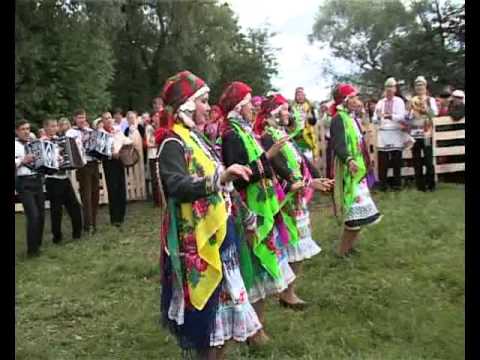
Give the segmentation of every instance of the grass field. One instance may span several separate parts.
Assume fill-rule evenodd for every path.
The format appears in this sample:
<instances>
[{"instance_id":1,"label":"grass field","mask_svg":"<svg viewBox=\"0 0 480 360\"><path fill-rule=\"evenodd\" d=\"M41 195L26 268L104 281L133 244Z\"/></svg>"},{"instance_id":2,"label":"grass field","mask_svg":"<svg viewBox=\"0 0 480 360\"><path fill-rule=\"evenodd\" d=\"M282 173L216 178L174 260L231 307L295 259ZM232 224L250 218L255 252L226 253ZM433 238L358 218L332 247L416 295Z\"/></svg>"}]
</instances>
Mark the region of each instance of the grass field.
<instances>
[{"instance_id":1,"label":"grass field","mask_svg":"<svg viewBox=\"0 0 480 360\"><path fill-rule=\"evenodd\" d=\"M357 360L424 359L464 359L464 189L463 185L441 184L437 193L422 193L412 190L395 193L376 194L377 205L384 215L382 223L362 233L358 255L346 260L334 257L332 250L341 230L327 208L315 206L312 215L314 234L323 249L322 253L307 263L298 284L298 293L312 304L304 313L281 308L273 300L269 300L266 329L274 340L263 349L254 351L243 345L230 345L229 359L353 359ZM69 221L64 221L65 245L52 245L48 217L42 257L25 259L24 215L16 215L16 325L17 359L47 360L95 359L123 359L127 360L180 359L180 353L173 338L159 326L158 212L148 203L133 203L129 205L126 225L120 230L104 224L95 236L77 241L69 240ZM102 207L100 223L108 224L107 208Z\"/></svg>"}]
</instances>

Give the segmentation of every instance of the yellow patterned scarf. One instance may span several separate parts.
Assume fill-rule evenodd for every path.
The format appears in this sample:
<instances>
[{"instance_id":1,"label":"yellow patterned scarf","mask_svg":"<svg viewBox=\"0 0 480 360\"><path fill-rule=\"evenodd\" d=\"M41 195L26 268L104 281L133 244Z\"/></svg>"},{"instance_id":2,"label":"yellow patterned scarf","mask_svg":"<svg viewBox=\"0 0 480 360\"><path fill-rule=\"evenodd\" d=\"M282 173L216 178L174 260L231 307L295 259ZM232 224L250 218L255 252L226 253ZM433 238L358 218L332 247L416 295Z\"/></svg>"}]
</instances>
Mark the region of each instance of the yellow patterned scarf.
<instances>
[{"instance_id":1,"label":"yellow patterned scarf","mask_svg":"<svg viewBox=\"0 0 480 360\"><path fill-rule=\"evenodd\" d=\"M312 151L314 157L318 157L319 153L318 145L316 140L317 138L314 126L313 126L305 119L304 127L302 133L303 139L306 144ZM314 111L312 107L308 101L303 102L305 103L300 104L295 102L293 106L295 110L299 111L305 114L309 114L309 113Z\"/></svg>"},{"instance_id":2,"label":"yellow patterned scarf","mask_svg":"<svg viewBox=\"0 0 480 360\"><path fill-rule=\"evenodd\" d=\"M206 199L208 207L204 205L204 211L195 211L196 202L190 203L181 203L180 208L180 216L184 229L191 229L191 233L195 236L198 255L207 265L200 270L194 267L190 271L187 265L187 280L191 303L197 310L202 310L222 279L222 263L220 253L220 248L226 236L228 215L224 199L220 193L210 195ZM190 130L180 124L175 124L172 130L182 139L186 147L191 153L191 159L188 163L188 171L193 176L214 176L217 163L208 155L191 135ZM200 200L205 204L205 199Z\"/></svg>"}]
</instances>

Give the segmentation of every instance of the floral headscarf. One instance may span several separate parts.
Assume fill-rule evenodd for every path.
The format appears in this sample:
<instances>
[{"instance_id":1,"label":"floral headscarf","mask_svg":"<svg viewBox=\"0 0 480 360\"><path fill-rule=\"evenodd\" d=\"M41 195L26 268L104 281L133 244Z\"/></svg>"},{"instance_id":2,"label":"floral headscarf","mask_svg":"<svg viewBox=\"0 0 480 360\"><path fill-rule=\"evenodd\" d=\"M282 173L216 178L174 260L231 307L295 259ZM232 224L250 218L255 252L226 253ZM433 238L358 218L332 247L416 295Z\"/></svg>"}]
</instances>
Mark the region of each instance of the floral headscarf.
<instances>
[{"instance_id":1,"label":"floral headscarf","mask_svg":"<svg viewBox=\"0 0 480 360\"><path fill-rule=\"evenodd\" d=\"M230 112L235 109L239 110L240 107L251 101L251 95L252 91L251 87L244 83L239 81L236 81L229 84L222 94L219 101L219 105L222 110L225 117L227 117Z\"/></svg>"},{"instance_id":2,"label":"floral headscarf","mask_svg":"<svg viewBox=\"0 0 480 360\"><path fill-rule=\"evenodd\" d=\"M288 105L288 100L280 94L274 94L265 99L262 103L260 112L257 117L255 121L254 127L254 131L256 134L261 135L265 127L265 123L268 118L274 113L279 111L282 107Z\"/></svg>"},{"instance_id":3,"label":"floral headscarf","mask_svg":"<svg viewBox=\"0 0 480 360\"><path fill-rule=\"evenodd\" d=\"M156 143L160 144L167 135L175 122L175 118L178 117L187 124L186 125L191 127L192 124L189 124L189 118L186 114L193 112L195 108L194 100L210 91L203 80L189 71L185 70L169 78L163 87L161 94L165 107L161 115L160 126L155 135Z\"/></svg>"}]
</instances>

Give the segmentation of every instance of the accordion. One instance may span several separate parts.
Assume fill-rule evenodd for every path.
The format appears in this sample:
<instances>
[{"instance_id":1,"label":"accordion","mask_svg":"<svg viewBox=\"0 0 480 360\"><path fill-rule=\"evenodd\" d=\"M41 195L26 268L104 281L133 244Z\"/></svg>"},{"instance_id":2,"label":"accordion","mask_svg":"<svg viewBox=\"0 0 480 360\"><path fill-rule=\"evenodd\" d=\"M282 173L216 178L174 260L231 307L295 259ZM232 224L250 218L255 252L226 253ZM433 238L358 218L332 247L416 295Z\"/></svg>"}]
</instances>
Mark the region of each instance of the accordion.
<instances>
[{"instance_id":1,"label":"accordion","mask_svg":"<svg viewBox=\"0 0 480 360\"><path fill-rule=\"evenodd\" d=\"M103 160L110 159L112 155L113 141L113 137L112 135L102 131L95 130L91 132L89 137L85 144L86 154L95 158L99 160Z\"/></svg>"},{"instance_id":2,"label":"accordion","mask_svg":"<svg viewBox=\"0 0 480 360\"><path fill-rule=\"evenodd\" d=\"M80 168L84 166L85 162L82 156L79 148L74 138L63 136L56 139L55 142L58 145L62 161L60 165L60 170L71 170Z\"/></svg>"},{"instance_id":3,"label":"accordion","mask_svg":"<svg viewBox=\"0 0 480 360\"><path fill-rule=\"evenodd\" d=\"M25 145L25 150L26 154L34 154L34 160L28 167L40 173L49 175L58 172L60 168L59 163L59 157L58 159L59 152L58 145L53 142L46 140L35 140L30 142Z\"/></svg>"}]
</instances>

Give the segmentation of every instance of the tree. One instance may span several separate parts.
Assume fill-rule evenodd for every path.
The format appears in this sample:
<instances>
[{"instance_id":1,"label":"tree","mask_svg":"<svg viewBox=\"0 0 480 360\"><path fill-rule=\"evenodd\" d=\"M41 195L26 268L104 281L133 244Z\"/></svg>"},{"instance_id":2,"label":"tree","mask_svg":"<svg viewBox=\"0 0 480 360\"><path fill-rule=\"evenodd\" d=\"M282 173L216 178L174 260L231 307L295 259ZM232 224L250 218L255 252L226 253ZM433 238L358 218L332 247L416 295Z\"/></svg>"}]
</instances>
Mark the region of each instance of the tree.
<instances>
[{"instance_id":1,"label":"tree","mask_svg":"<svg viewBox=\"0 0 480 360\"><path fill-rule=\"evenodd\" d=\"M38 124L48 116L56 117L68 115L76 108L84 106L93 116L110 106L111 96L107 90L113 75L113 55L110 44L100 29L94 26L85 15L80 2L45 0L36 2L16 1L15 78L15 101L17 117L25 117Z\"/></svg>"},{"instance_id":2,"label":"tree","mask_svg":"<svg viewBox=\"0 0 480 360\"><path fill-rule=\"evenodd\" d=\"M429 79L433 92L447 84L463 87L464 81L464 19L463 23L463 49L462 45L462 19L457 15L462 14L462 6L448 1L441 5L439 0L430 1L424 0L410 2L408 7L400 0L385 0L367 3L357 0L347 3L337 0L327 0L320 8L314 24L312 33L309 37L311 42L318 42L331 48L334 56L346 59L356 66L357 71L346 76L370 92L374 89L382 89L385 78L392 76L411 84L417 75L424 75Z\"/></svg>"},{"instance_id":3,"label":"tree","mask_svg":"<svg viewBox=\"0 0 480 360\"><path fill-rule=\"evenodd\" d=\"M16 2L16 59L15 82L17 115L39 122L47 116L58 116L68 114L75 108L84 107L91 116L96 116L113 106L141 111L149 110L152 98L158 96L166 79L179 71L188 69L204 79L212 89L212 99L216 99L227 82L234 80L243 80L252 85L255 91L266 92L270 87L270 76L276 72L274 50L269 45L270 34L268 29L252 30L242 33L232 9L216 0L200 1L155 0L104 0L100 1L80 0L21 0Z\"/></svg>"}]
</instances>

